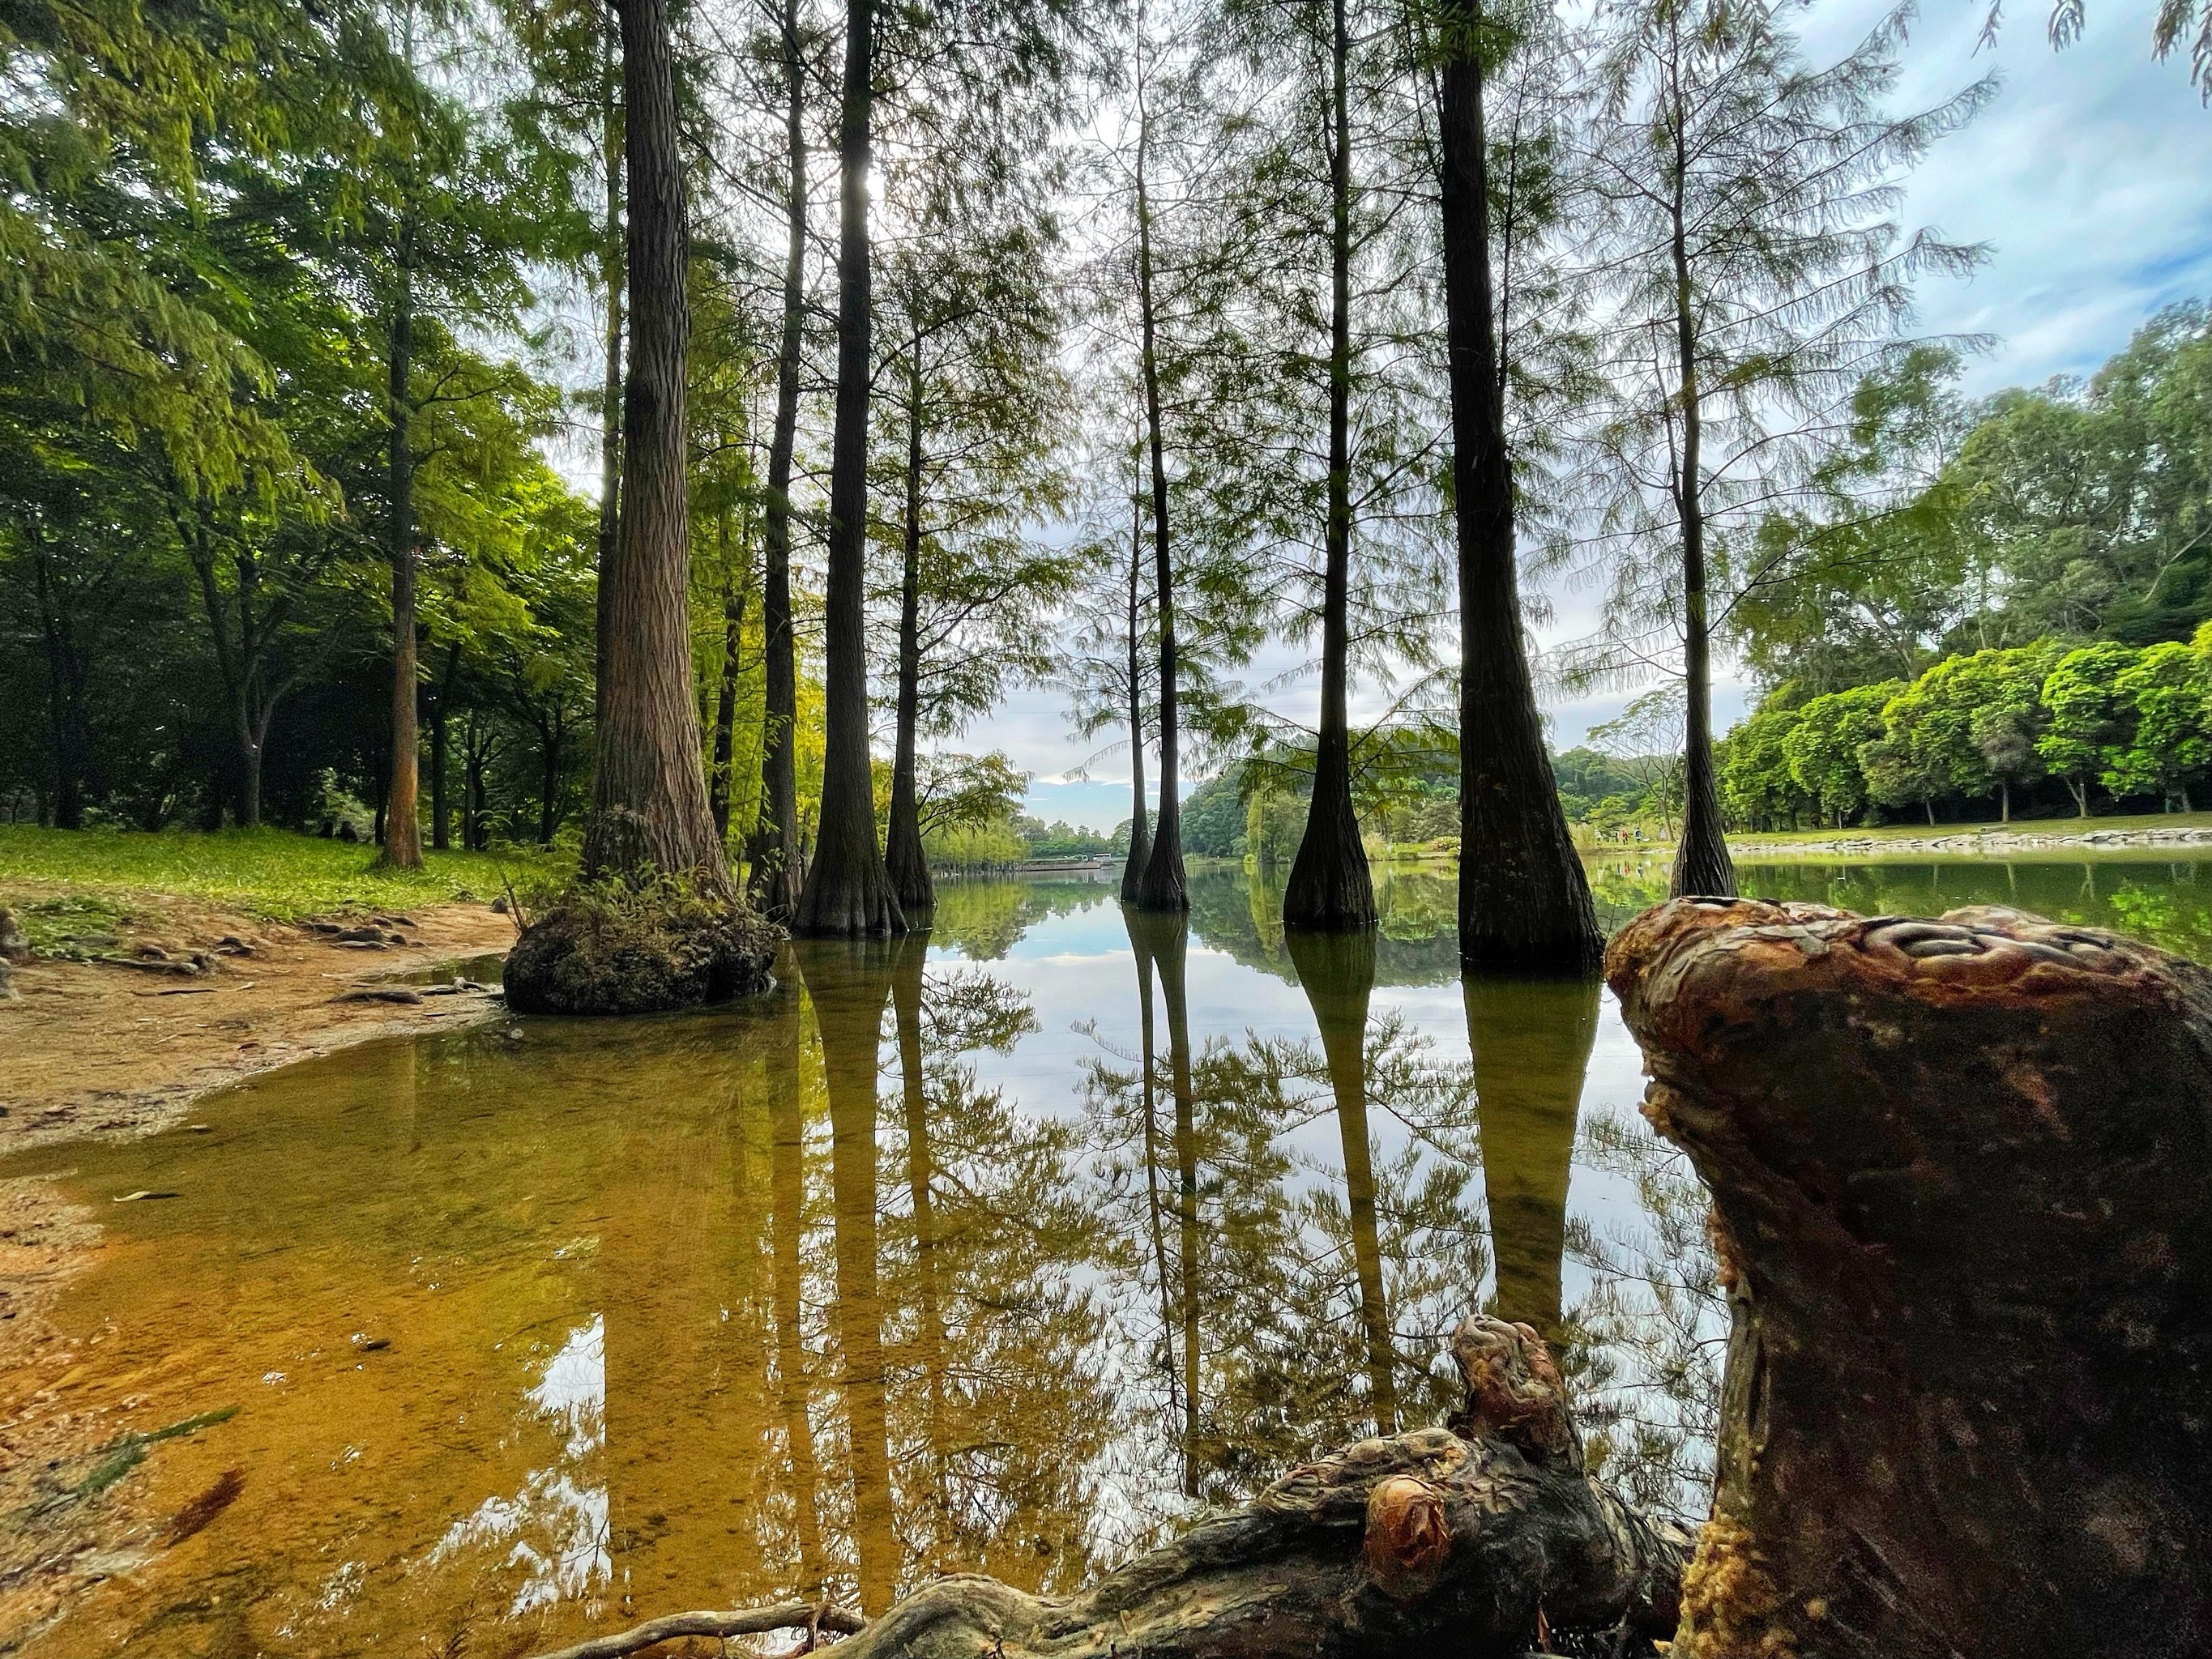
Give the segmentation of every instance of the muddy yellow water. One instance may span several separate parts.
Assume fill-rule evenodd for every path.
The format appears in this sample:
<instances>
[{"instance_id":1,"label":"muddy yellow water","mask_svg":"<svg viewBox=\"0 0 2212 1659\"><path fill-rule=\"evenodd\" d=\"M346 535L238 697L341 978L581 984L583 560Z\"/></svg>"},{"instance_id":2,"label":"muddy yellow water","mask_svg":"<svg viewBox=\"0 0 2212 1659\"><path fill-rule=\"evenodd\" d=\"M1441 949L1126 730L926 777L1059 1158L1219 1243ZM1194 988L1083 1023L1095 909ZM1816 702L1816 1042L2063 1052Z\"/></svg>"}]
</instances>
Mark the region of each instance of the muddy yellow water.
<instances>
[{"instance_id":1,"label":"muddy yellow water","mask_svg":"<svg viewBox=\"0 0 2212 1659\"><path fill-rule=\"evenodd\" d=\"M1285 939L1267 884L1203 877L1189 921L1127 919L1106 887L982 885L949 889L930 933L896 947L803 945L787 955L776 994L732 1010L629 1023L527 1021L364 1048L276 1073L204 1104L191 1126L129 1145L66 1147L0 1173L51 1172L106 1230L100 1256L66 1292L58 1320L83 1346L41 1409L104 1407L119 1432L202 1420L112 1478L147 1522L51 1628L12 1633L36 1655L522 1654L662 1612L808 1593L878 1608L929 1574L965 1568L1060 1589L1334 1441L1441 1414L1437 1337L1476 1304L1534 1322L1560 1340L1604 1461L1648 1503L1697 1506L1721 1329L1694 1185L1635 1118L1638 1058L1597 986L1461 978L1446 878L1413 872L1387 881L1381 935L1361 942ZM2212 938L2212 875L2187 862L1747 868L1746 890L1899 912L1996 901L2140 932L2195 954ZM1596 872L1611 911L1647 902L1658 873L1624 864Z\"/></svg>"}]
</instances>

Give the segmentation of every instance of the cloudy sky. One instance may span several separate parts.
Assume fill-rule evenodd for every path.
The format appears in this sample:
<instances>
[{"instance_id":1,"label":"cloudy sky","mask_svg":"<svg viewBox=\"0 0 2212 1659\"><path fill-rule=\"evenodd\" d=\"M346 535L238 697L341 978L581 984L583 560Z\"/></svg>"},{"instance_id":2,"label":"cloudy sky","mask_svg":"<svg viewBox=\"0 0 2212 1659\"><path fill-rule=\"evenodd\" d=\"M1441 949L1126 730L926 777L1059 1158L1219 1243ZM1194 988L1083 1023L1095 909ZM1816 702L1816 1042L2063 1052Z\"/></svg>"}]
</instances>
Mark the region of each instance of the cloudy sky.
<instances>
[{"instance_id":1,"label":"cloudy sky","mask_svg":"<svg viewBox=\"0 0 2212 1659\"><path fill-rule=\"evenodd\" d=\"M1904 223L1934 228L1952 240L1986 243L1990 257L1971 280L1929 283L1921 293L1919 326L1928 332L1991 334L1996 347L1969 367L1964 389L1975 394L2094 370L2153 310L2179 299L2212 295L2212 118L2190 86L2181 56L2157 62L2149 46L2154 0L2090 0L2083 39L2062 52L2050 48L2039 0L2016 0L1994 48L1979 47L1985 0L1932 0L1905 52L1897 108L1926 106L1993 70L2001 81L1996 97L1972 125L1942 142L1909 182ZM969 743L1005 749L1034 776L1030 806L1041 816L1108 828L1130 813L1127 762L1121 756L1095 759L1082 779L1088 748L1067 738L1059 694L1035 690L1016 696ZM1881 9L1867 0L1817 0L1804 13L1803 33L1815 53L1828 56L1854 45ZM1626 702L1626 694L1548 705L1555 743L1568 747ZM1550 594L1557 617L1540 633L1548 641L1587 635L1595 622L1594 595L1564 589ZM1732 676L1717 689L1717 715L1723 727L1742 714L1747 688ZM1271 700L1310 721L1318 691L1309 679ZM1304 653L1278 647L1247 678L1256 684L1297 667Z\"/></svg>"}]
</instances>

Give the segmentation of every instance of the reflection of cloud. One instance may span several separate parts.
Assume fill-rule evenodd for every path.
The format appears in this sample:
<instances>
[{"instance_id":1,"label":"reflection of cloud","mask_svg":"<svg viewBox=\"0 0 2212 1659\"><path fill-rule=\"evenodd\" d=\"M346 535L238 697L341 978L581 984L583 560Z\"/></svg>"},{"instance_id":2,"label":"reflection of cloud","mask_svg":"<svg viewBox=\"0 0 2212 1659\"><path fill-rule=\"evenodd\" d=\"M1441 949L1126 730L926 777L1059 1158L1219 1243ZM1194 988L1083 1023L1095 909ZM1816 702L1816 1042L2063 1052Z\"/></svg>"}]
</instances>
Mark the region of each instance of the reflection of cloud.
<instances>
[{"instance_id":1,"label":"reflection of cloud","mask_svg":"<svg viewBox=\"0 0 2212 1659\"><path fill-rule=\"evenodd\" d=\"M608 1492L582 1468L604 1445L605 1383L603 1316L574 1330L524 1397L534 1415L556 1424L565 1435L556 1466L532 1471L515 1498L489 1497L474 1512L453 1524L430 1553L433 1564L513 1540L505 1564L523 1574L508 1616L561 1600L583 1596L611 1577Z\"/></svg>"}]
</instances>

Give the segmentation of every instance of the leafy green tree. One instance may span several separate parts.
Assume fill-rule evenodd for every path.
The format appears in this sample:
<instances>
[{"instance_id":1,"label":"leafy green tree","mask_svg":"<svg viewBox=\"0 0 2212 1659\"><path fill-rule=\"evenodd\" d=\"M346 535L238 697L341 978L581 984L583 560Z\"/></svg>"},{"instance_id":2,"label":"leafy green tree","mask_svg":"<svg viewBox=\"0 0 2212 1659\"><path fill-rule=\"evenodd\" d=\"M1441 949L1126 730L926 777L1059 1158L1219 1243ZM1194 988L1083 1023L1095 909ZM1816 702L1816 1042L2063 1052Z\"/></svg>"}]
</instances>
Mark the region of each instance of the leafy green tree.
<instances>
[{"instance_id":1,"label":"leafy green tree","mask_svg":"<svg viewBox=\"0 0 2212 1659\"><path fill-rule=\"evenodd\" d=\"M1909 750L1915 770L1939 784L1942 792L1972 798L1998 794L2002 818L2009 822L2013 787L2033 781L2042 768L2035 746L2042 728L2041 690L2059 653L2049 646L1986 651L1938 661L1892 700L1884 711L1886 735Z\"/></svg>"},{"instance_id":2,"label":"leafy green tree","mask_svg":"<svg viewBox=\"0 0 2212 1659\"><path fill-rule=\"evenodd\" d=\"M1771 696L1718 743L1717 753L1723 804L1731 823L1766 830L1795 823L1799 813L1818 803L1797 780L1790 763L1787 740L1800 724L1800 708Z\"/></svg>"},{"instance_id":3,"label":"leafy green tree","mask_svg":"<svg viewBox=\"0 0 2212 1659\"><path fill-rule=\"evenodd\" d=\"M1608 9L1596 70L1603 112L1596 148L1595 199L1607 205L1614 379L1625 395L1603 427L1598 544L1613 553L1614 647L1626 659L1679 654L1686 696L1685 822L1674 876L1676 893L1734 893L1711 756L1711 659L1717 592L1725 592L1728 543L1808 483L1823 433L1842 423L1858 385L1898 340L1919 274L1971 270L1978 252L1921 233L1901 240L1890 214L1899 176L1991 94L1988 81L1929 109L1895 118L1886 111L1906 14L1887 15L1862 44L1824 68L1811 64L1776 6L1633 0Z\"/></svg>"},{"instance_id":4,"label":"leafy green tree","mask_svg":"<svg viewBox=\"0 0 2212 1659\"><path fill-rule=\"evenodd\" d=\"M1783 738L1784 753L1795 784L1816 803L1822 815L1838 828L1874 797L1862 754L1867 745L1884 737L1883 710L1906 689L1905 682L1892 680L1808 699L1798 710L1795 726Z\"/></svg>"},{"instance_id":5,"label":"leafy green tree","mask_svg":"<svg viewBox=\"0 0 2212 1659\"><path fill-rule=\"evenodd\" d=\"M2126 710L2118 685L2121 675L2136 665L2140 655L2135 648L2113 641L2078 647L2062 657L2045 681L2041 699L2050 722L2037 743L2037 751L2051 773L2064 781L2081 817L2087 817L2089 786L2110 768L2112 751L2124 742Z\"/></svg>"},{"instance_id":6,"label":"leafy green tree","mask_svg":"<svg viewBox=\"0 0 2212 1659\"><path fill-rule=\"evenodd\" d=\"M915 240L886 258L881 307L885 333L894 333L880 404L887 416L889 489L899 553L898 578L884 606L896 618L893 786L887 805L885 866L902 910L923 911L934 902L924 852L918 775L920 738L954 736L997 702L1010 684L1043 678L1052 665L1048 611L1076 585L1079 556L1038 540L1031 526L1057 516L1068 498L1061 438L1066 428L1067 384L1054 358L1060 307L1050 273L1059 240L1050 216L1018 194L994 204L925 217Z\"/></svg>"},{"instance_id":7,"label":"leafy green tree","mask_svg":"<svg viewBox=\"0 0 2212 1659\"><path fill-rule=\"evenodd\" d=\"M2126 738L2110 748L2101 781L2114 795L2156 794L2168 805L2178 796L2185 811L2191 811L2191 787L2212 765L2212 677L2209 677L2206 647L2212 644L2212 624L2206 624L2192 644L2170 641L2150 647L2114 678L2114 690L2123 712Z\"/></svg>"}]
</instances>

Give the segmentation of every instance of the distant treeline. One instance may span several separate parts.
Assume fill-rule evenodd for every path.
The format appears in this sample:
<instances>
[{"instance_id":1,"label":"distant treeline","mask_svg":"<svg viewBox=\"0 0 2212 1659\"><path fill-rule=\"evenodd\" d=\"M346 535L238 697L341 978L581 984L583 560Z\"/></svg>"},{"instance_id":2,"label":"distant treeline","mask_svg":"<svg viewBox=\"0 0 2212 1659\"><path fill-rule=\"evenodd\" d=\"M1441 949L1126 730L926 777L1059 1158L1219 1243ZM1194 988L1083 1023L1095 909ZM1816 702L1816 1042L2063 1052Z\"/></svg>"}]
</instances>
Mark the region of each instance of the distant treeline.
<instances>
[{"instance_id":1,"label":"distant treeline","mask_svg":"<svg viewBox=\"0 0 2212 1659\"><path fill-rule=\"evenodd\" d=\"M1721 744L1724 802L1740 828L1765 829L1877 821L1881 814L1993 813L2001 818L2063 808L2084 816L2101 804L2119 810L2191 809L2212 771L2212 623L2190 640L2137 647L2115 640L2080 644L2057 640L1947 657L1910 682L1895 678L1810 697L1792 684L1781 687Z\"/></svg>"}]
</instances>

